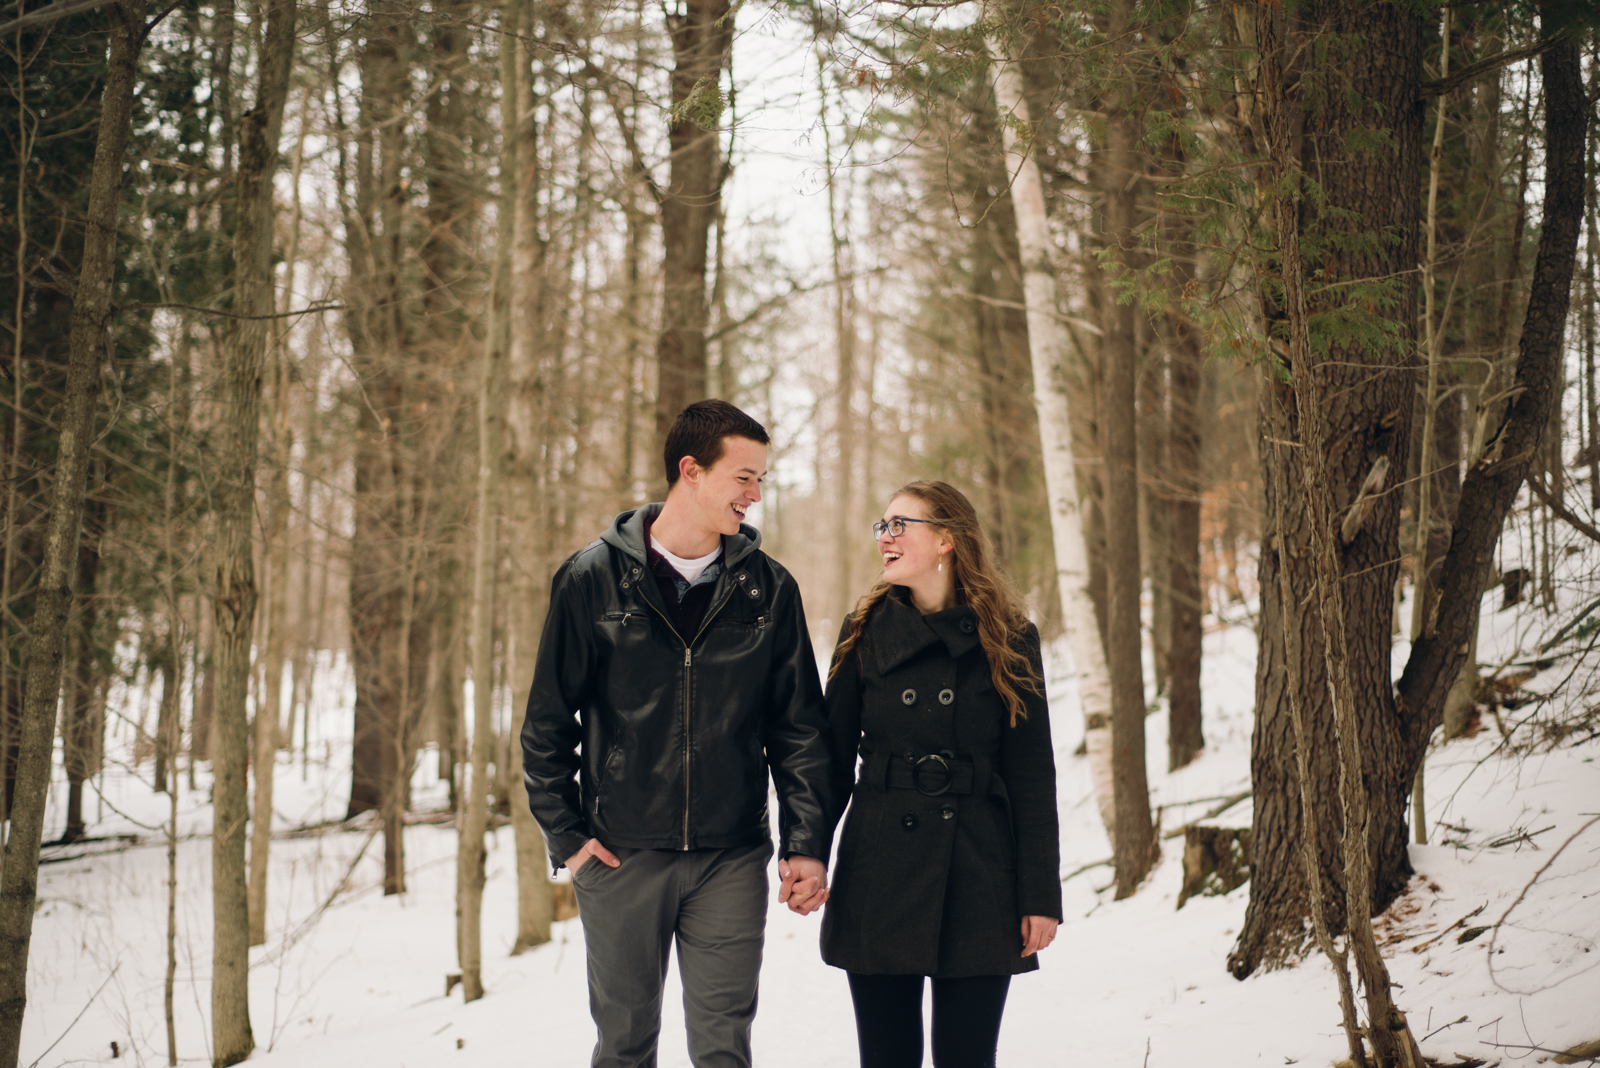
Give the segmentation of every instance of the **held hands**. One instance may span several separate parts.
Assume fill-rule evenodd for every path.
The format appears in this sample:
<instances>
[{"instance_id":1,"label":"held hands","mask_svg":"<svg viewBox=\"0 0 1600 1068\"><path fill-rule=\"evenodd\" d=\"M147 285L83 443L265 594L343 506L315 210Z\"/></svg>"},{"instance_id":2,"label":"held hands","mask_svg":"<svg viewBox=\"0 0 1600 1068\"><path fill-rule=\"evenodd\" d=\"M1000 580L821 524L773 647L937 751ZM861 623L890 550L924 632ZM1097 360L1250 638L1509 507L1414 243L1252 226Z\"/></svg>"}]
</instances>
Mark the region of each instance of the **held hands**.
<instances>
[{"instance_id":1,"label":"held hands","mask_svg":"<svg viewBox=\"0 0 1600 1068\"><path fill-rule=\"evenodd\" d=\"M793 913L807 915L819 909L828 899L828 893L825 864L813 858L797 854L780 860L778 866L781 882L778 893L778 901L786 904Z\"/></svg>"},{"instance_id":2,"label":"held hands","mask_svg":"<svg viewBox=\"0 0 1600 1068\"><path fill-rule=\"evenodd\" d=\"M1021 928L1024 945L1021 956L1026 957L1036 954L1040 950L1048 947L1054 941L1059 921L1050 917L1030 915L1022 917Z\"/></svg>"},{"instance_id":3,"label":"held hands","mask_svg":"<svg viewBox=\"0 0 1600 1068\"><path fill-rule=\"evenodd\" d=\"M567 859L565 865L571 874L575 875L588 861L589 857L593 856L609 867L616 868L620 866L620 860L596 839L592 838L577 852Z\"/></svg>"}]
</instances>

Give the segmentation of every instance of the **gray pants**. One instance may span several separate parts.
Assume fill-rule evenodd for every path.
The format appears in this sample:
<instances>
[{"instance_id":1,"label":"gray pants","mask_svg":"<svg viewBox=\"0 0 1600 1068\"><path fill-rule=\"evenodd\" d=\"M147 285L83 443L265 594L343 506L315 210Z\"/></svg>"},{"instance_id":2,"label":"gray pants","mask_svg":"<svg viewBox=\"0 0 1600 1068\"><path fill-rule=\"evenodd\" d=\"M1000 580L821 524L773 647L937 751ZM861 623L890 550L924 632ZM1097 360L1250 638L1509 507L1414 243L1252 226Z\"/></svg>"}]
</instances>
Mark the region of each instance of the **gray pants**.
<instances>
[{"instance_id":1,"label":"gray pants","mask_svg":"<svg viewBox=\"0 0 1600 1068\"><path fill-rule=\"evenodd\" d=\"M695 1068L747 1068L751 1063L750 1033L756 1011L758 976L762 958L768 887L767 865L773 850L771 843L734 849L682 852L612 848L622 865L613 870L592 856L573 878L586 943L591 1012L600 1034L591 1063L594 1068L655 1068L664 986L671 943L676 938L690 1058Z\"/></svg>"}]
</instances>

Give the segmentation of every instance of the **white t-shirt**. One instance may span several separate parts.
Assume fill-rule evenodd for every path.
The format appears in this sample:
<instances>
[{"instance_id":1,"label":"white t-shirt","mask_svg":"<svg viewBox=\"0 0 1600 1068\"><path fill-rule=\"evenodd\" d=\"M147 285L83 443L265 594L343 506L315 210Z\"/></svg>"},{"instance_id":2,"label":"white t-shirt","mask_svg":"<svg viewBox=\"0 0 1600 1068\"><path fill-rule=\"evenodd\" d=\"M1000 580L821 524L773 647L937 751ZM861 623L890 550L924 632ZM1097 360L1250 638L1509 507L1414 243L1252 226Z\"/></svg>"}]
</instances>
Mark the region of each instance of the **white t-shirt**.
<instances>
[{"instance_id":1,"label":"white t-shirt","mask_svg":"<svg viewBox=\"0 0 1600 1068\"><path fill-rule=\"evenodd\" d=\"M701 557L690 559L677 556L664 547L658 539L651 535L649 539L650 547L664 558L688 582L692 584L721 554L722 550L720 543L713 551Z\"/></svg>"}]
</instances>

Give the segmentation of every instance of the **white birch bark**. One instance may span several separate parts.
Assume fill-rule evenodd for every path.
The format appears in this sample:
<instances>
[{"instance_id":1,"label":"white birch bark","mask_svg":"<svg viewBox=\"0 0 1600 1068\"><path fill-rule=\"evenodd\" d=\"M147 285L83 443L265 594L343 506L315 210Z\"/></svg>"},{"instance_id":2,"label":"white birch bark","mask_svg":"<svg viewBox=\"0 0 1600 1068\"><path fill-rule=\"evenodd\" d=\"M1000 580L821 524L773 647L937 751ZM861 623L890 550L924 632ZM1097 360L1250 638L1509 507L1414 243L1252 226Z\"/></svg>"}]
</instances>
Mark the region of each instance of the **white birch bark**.
<instances>
[{"instance_id":1,"label":"white birch bark","mask_svg":"<svg viewBox=\"0 0 1600 1068\"><path fill-rule=\"evenodd\" d=\"M1022 268L1033 380L1063 620L1076 671L1096 801L1109 838L1113 836L1114 812L1111 755L1111 683L1090 594L1088 557L1077 483L1065 376L1060 365L1063 343L1041 174L1028 146L1023 144L1018 132L1030 128L1030 119L1019 69L1007 60L999 43L990 41L991 68L1013 180L1011 190Z\"/></svg>"}]
</instances>

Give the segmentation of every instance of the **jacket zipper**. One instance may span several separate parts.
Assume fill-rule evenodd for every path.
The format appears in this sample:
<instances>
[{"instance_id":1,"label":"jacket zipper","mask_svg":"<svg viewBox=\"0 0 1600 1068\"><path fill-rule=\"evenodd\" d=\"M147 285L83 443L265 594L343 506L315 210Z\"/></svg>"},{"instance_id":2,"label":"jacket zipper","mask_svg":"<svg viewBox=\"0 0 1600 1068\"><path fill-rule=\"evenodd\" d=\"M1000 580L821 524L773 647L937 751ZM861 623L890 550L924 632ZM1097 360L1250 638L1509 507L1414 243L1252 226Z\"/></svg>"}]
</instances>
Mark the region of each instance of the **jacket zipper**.
<instances>
[{"instance_id":1,"label":"jacket zipper","mask_svg":"<svg viewBox=\"0 0 1600 1068\"><path fill-rule=\"evenodd\" d=\"M731 598L735 583L730 583L723 597L709 609L694 637L686 643L666 615L650 605L647 597L643 598L646 605L660 617L669 630L685 644L684 659L684 739L682 753L684 788L684 813L683 817L681 851L689 850L689 820L691 793L690 728L692 645L703 634L718 612Z\"/></svg>"}]
</instances>

